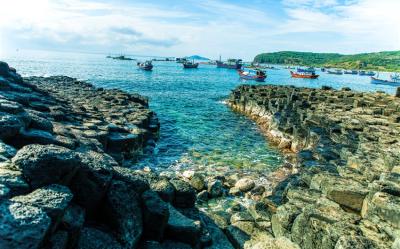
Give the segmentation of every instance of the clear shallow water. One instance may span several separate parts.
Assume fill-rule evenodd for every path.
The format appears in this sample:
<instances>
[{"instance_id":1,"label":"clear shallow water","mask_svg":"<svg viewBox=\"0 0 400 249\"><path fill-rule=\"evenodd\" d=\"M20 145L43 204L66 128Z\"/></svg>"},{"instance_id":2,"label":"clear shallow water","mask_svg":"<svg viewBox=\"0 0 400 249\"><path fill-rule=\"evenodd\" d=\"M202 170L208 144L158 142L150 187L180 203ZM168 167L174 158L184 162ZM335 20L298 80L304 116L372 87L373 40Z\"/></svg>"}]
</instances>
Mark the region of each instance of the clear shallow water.
<instances>
[{"instance_id":1,"label":"clear shallow water","mask_svg":"<svg viewBox=\"0 0 400 249\"><path fill-rule=\"evenodd\" d=\"M136 69L136 61L123 61L106 59L105 55L97 54L50 53L38 52L24 53L20 52L16 55L1 58L17 69L24 76L39 75L37 76L66 75L89 81L98 86L109 88L118 88L131 92L135 92L150 97L150 106L157 114L161 123L160 137L154 154L145 157L139 162L139 166L149 166L155 168L179 168L203 166L218 170L226 170L231 168L254 169L268 171L280 166L283 160L281 154L274 148L268 145L257 126L251 121L244 117L233 112L223 104L222 100L239 84L252 82L244 82L239 80L237 74L234 70L220 69L207 65L200 65L199 69L184 70L181 65L173 62L154 62L155 67L152 72L147 72ZM319 80L291 79L288 70L268 70L268 77L265 83L270 84L292 85L318 88L325 84L337 88L348 86L357 91L372 91L381 90L390 93L394 93L396 88L388 86L379 86L370 84L369 77L364 77L349 75L330 75L323 73Z\"/></svg>"}]
</instances>

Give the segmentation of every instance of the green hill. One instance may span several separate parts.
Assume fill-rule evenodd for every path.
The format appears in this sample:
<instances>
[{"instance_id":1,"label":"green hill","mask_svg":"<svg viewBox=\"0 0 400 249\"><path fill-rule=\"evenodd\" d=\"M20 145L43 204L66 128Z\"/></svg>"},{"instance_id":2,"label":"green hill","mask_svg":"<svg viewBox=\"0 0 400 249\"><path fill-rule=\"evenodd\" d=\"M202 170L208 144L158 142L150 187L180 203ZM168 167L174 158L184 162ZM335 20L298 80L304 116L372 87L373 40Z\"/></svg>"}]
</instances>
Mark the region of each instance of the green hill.
<instances>
[{"instance_id":1,"label":"green hill","mask_svg":"<svg viewBox=\"0 0 400 249\"><path fill-rule=\"evenodd\" d=\"M364 69L369 70L392 71L396 71L400 72L400 51L390 51L371 53L367 53L350 55L346 55L335 53L317 53L305 52L283 51L282 52L264 53L257 55L254 59L255 64L256 63L285 64L306 66L327 67L334 67L348 69Z\"/></svg>"}]
</instances>

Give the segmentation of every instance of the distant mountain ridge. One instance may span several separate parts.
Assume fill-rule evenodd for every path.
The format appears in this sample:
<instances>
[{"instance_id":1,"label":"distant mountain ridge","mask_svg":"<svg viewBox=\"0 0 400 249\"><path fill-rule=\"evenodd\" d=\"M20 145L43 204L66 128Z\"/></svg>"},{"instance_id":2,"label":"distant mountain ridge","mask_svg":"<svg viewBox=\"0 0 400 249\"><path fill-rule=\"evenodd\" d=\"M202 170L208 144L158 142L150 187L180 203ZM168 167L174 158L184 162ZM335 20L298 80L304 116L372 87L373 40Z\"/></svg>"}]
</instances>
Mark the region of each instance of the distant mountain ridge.
<instances>
[{"instance_id":1,"label":"distant mountain ridge","mask_svg":"<svg viewBox=\"0 0 400 249\"><path fill-rule=\"evenodd\" d=\"M317 53L307 52L285 51L280 52L266 53L258 54L254 59L255 64L256 63L285 64L322 67L334 67L348 69L359 69L389 71L400 71L400 51L389 51L370 53L366 53L349 55L345 55L337 53Z\"/></svg>"},{"instance_id":2,"label":"distant mountain ridge","mask_svg":"<svg viewBox=\"0 0 400 249\"><path fill-rule=\"evenodd\" d=\"M185 57L186 59L197 60L211 60L208 58L197 55L193 55L191 56Z\"/></svg>"}]
</instances>

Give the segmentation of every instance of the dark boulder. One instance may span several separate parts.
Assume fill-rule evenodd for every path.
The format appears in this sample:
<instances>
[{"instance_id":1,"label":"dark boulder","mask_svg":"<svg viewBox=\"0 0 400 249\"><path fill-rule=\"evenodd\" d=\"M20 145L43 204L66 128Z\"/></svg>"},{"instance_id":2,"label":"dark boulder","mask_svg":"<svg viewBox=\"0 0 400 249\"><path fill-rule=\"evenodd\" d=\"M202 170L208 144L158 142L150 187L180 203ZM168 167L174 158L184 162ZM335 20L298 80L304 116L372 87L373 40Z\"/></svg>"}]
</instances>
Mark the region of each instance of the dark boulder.
<instances>
[{"instance_id":1,"label":"dark boulder","mask_svg":"<svg viewBox=\"0 0 400 249\"><path fill-rule=\"evenodd\" d=\"M169 208L167 203L162 200L156 192L148 190L142 194L143 207L143 211L144 233L145 238L151 240L160 241L163 239L164 233L169 217Z\"/></svg>"},{"instance_id":2,"label":"dark boulder","mask_svg":"<svg viewBox=\"0 0 400 249\"><path fill-rule=\"evenodd\" d=\"M113 172L112 168L117 165L114 159L110 156L104 153L100 153L92 151L89 151L85 153L78 153L79 161L77 165L78 169L69 186L74 195L74 201L79 205L86 209L89 215L96 211L96 209L102 199L105 195L112 178Z\"/></svg>"},{"instance_id":3,"label":"dark boulder","mask_svg":"<svg viewBox=\"0 0 400 249\"><path fill-rule=\"evenodd\" d=\"M2 139L2 140L11 138L18 134L21 129L23 128L23 124L20 119L19 119L15 116L0 112L0 139Z\"/></svg>"},{"instance_id":4,"label":"dark boulder","mask_svg":"<svg viewBox=\"0 0 400 249\"><path fill-rule=\"evenodd\" d=\"M67 185L76 172L78 168L80 161L76 153L68 149L53 145L46 146L33 144L35 145L28 145L19 150L16 155L12 160L15 167L21 170L24 177L28 182L32 188L38 188L45 185L56 183Z\"/></svg>"},{"instance_id":5,"label":"dark boulder","mask_svg":"<svg viewBox=\"0 0 400 249\"><path fill-rule=\"evenodd\" d=\"M66 186L54 184L37 189L31 193L27 194L28 195L17 196L11 199L12 201L33 206L40 208L47 213L48 216L54 220L60 219L63 214L65 210L72 199L73 196L69 189Z\"/></svg>"},{"instance_id":6,"label":"dark boulder","mask_svg":"<svg viewBox=\"0 0 400 249\"><path fill-rule=\"evenodd\" d=\"M6 200L0 202L0 248L9 249L26 249L39 248L50 226L51 222L50 218L47 215L42 209L32 206L16 202Z\"/></svg>"},{"instance_id":7,"label":"dark boulder","mask_svg":"<svg viewBox=\"0 0 400 249\"><path fill-rule=\"evenodd\" d=\"M85 210L79 206L73 203L71 203L67 208L65 211L64 215L61 222L61 227L67 231L69 235L70 239L69 240L69 247L71 248L75 248L79 235L80 231L83 226L85 219Z\"/></svg>"},{"instance_id":8,"label":"dark boulder","mask_svg":"<svg viewBox=\"0 0 400 249\"><path fill-rule=\"evenodd\" d=\"M171 183L175 188L175 196L174 205L175 207L184 208L189 208L194 207L194 206L196 199L196 192L194 188L188 183L182 180L178 179L174 179L170 181Z\"/></svg>"},{"instance_id":9,"label":"dark boulder","mask_svg":"<svg viewBox=\"0 0 400 249\"><path fill-rule=\"evenodd\" d=\"M124 248L121 245L112 234L108 233L105 232L95 228L88 227L84 227L81 231L76 249L120 249Z\"/></svg>"},{"instance_id":10,"label":"dark boulder","mask_svg":"<svg viewBox=\"0 0 400 249\"><path fill-rule=\"evenodd\" d=\"M130 185L130 187L134 189L138 194L142 194L145 191L149 189L149 185L147 180L140 174L136 171L131 169L117 166L113 166L113 178L120 181L124 181L125 183Z\"/></svg>"},{"instance_id":11,"label":"dark boulder","mask_svg":"<svg viewBox=\"0 0 400 249\"><path fill-rule=\"evenodd\" d=\"M158 193L158 194L161 198L163 200L166 202L172 203L174 199L175 195L175 189L173 185L166 179L158 179L160 180L153 181L150 186L151 186L151 190L152 190Z\"/></svg>"},{"instance_id":12,"label":"dark boulder","mask_svg":"<svg viewBox=\"0 0 400 249\"><path fill-rule=\"evenodd\" d=\"M115 232L118 239L126 248L135 248L143 232L142 212L138 194L124 182L113 180L107 193L106 197L103 217L105 217L106 221Z\"/></svg>"},{"instance_id":13,"label":"dark boulder","mask_svg":"<svg viewBox=\"0 0 400 249\"><path fill-rule=\"evenodd\" d=\"M178 241L185 243L191 244L193 246L198 245L201 233L201 226L200 221L196 221L189 218L185 216L177 210L171 205L169 205L169 210L170 216L169 216L167 228L165 232L165 238Z\"/></svg>"}]
</instances>

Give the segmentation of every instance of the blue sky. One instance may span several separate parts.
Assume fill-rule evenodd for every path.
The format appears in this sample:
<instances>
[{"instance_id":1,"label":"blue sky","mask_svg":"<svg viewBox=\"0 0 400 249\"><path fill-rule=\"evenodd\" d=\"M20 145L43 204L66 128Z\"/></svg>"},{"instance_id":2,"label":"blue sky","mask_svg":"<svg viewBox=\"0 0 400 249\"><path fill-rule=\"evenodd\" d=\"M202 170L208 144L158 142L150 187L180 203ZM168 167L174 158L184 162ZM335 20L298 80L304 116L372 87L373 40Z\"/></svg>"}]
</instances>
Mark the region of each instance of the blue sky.
<instances>
[{"instance_id":1,"label":"blue sky","mask_svg":"<svg viewBox=\"0 0 400 249\"><path fill-rule=\"evenodd\" d=\"M0 11L0 47L3 53L23 49L100 52L169 56L180 56L198 54L216 59L220 54L224 57L239 57L251 60L257 53L286 50L326 52L354 53L400 49L400 0L394 0L230 0L169 0L116 0L112 1L94 0L13 0L2 3Z\"/></svg>"}]
</instances>

